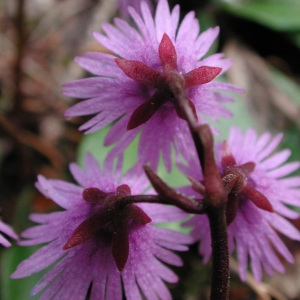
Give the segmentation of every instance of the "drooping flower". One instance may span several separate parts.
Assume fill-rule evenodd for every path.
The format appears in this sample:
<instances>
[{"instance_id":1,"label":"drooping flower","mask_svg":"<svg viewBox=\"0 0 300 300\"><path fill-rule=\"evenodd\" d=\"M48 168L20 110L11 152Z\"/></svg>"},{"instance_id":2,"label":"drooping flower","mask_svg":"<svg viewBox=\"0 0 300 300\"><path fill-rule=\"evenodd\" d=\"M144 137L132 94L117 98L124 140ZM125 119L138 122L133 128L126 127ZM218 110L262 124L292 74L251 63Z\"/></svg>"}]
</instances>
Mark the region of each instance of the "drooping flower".
<instances>
[{"instance_id":1,"label":"drooping flower","mask_svg":"<svg viewBox=\"0 0 300 300\"><path fill-rule=\"evenodd\" d=\"M265 133L259 138L254 130L250 128L244 135L238 128L232 128L227 143L217 145L217 159L220 172L225 186L230 192L228 196L227 211L228 234L230 251L236 251L239 264L240 277L245 280L248 262L257 281L261 281L263 269L268 275L273 275L274 271L284 272L284 266L278 257L278 253L289 262L293 262L293 257L278 235L278 232L294 240L300 240L300 232L285 218L294 219L299 217L299 213L295 212L290 206L300 206L300 176L285 177L299 168L300 162L286 162L290 154L290 150L282 150L277 153L272 153L283 138L281 134L271 138L271 133ZM205 215L196 215L185 224L193 227L192 236L199 241L199 252L204 258L204 262L208 261L211 255L211 242L209 222ZM188 166L183 167L185 173L201 182L202 176L195 164L190 162Z\"/></svg>"},{"instance_id":2,"label":"drooping flower","mask_svg":"<svg viewBox=\"0 0 300 300\"><path fill-rule=\"evenodd\" d=\"M188 102L199 122L204 122L204 116L216 120L222 117L231 117L230 112L223 106L223 102L231 102L232 98L221 92L239 92L239 89L227 83L211 81L226 71L231 65L231 61L223 58L223 54L216 54L203 58L219 33L219 27L209 29L199 35L199 25L193 11L187 14L179 26L179 8L178 4L171 12L166 0L159 0L154 19L146 3L141 3L141 16L133 9L129 7L129 12L136 25L135 29L123 20L115 19L115 26L108 24L102 26L105 34L94 33L94 38L115 54L93 53L86 53L81 57L75 58L78 64L97 76L90 78L77 80L64 85L64 93L69 96L84 99L66 111L66 117L89 115L96 115L79 128L87 133L91 133L117 120L106 137L105 145L116 144L109 156L116 157L128 146L137 135L141 132L138 153L138 161L142 163L149 162L155 170L161 153L168 171L171 169L171 148L174 147L176 155L188 151L185 146L190 136L183 114L178 107L173 94L173 85L179 84L184 91Z\"/></svg>"},{"instance_id":3,"label":"drooping flower","mask_svg":"<svg viewBox=\"0 0 300 300\"><path fill-rule=\"evenodd\" d=\"M1 221L1 218L0 221L0 232L4 234L13 239L18 240L18 236L10 226ZM1 233L0 236L0 244L6 247L10 247L11 245L11 244Z\"/></svg>"},{"instance_id":4,"label":"drooping flower","mask_svg":"<svg viewBox=\"0 0 300 300\"><path fill-rule=\"evenodd\" d=\"M24 246L40 244L46 244L18 266L17 270L12 274L12 278L18 278L25 277L42 270L55 263L52 269L42 277L32 291L32 296L42 291L41 299L86 299L87 294L92 299L122 299L123 294L129 299L142 299L142 294L148 299L170 299L170 294L163 281L176 282L178 277L163 263L178 266L182 264L181 259L170 250L182 251L187 249L186 244L192 241L190 237L174 231L153 226L157 223L179 220L185 216L183 212L176 208L158 204L143 203L137 204L127 203L132 195L140 194L144 191L148 184L146 177L130 170L120 180L121 164L117 165L115 172L107 168L101 170L93 157L89 154L86 159L86 170L84 171L75 164L71 164L70 169L79 186L59 180L48 180L39 175L37 186L41 192L61 206L65 210L47 214L34 214L29 218L40 225L25 230L21 236L25 239L19 243Z\"/></svg>"}]
</instances>

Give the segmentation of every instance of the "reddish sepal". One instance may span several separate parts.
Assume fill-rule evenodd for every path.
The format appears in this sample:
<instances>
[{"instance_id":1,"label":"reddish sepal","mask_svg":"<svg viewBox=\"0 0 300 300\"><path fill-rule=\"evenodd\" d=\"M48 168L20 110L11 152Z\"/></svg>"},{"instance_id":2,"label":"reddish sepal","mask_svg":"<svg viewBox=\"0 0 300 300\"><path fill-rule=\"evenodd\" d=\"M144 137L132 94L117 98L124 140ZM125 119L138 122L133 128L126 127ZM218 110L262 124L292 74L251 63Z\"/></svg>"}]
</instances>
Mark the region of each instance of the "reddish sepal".
<instances>
[{"instance_id":1,"label":"reddish sepal","mask_svg":"<svg viewBox=\"0 0 300 300\"><path fill-rule=\"evenodd\" d=\"M205 84L213 80L222 70L221 68L215 67L204 66L197 68L183 75L185 79L185 89L187 89L198 85Z\"/></svg>"},{"instance_id":2,"label":"reddish sepal","mask_svg":"<svg viewBox=\"0 0 300 300\"><path fill-rule=\"evenodd\" d=\"M120 196L124 197L127 196L131 195L131 191L130 187L126 184L121 184L123 185L118 186L116 190L117 195Z\"/></svg>"},{"instance_id":3,"label":"reddish sepal","mask_svg":"<svg viewBox=\"0 0 300 300\"><path fill-rule=\"evenodd\" d=\"M111 219L112 215L112 214L107 211L101 210L99 210L90 217L81 223L75 230L72 235L68 240L63 247L63 250L66 250L81 244L92 238L103 225Z\"/></svg>"},{"instance_id":4,"label":"reddish sepal","mask_svg":"<svg viewBox=\"0 0 300 300\"><path fill-rule=\"evenodd\" d=\"M160 43L159 46L158 53L159 51L159 57L163 67L163 71L165 72L174 71L178 71L177 64L177 55L176 50L171 40L168 35L164 33L164 34Z\"/></svg>"},{"instance_id":5,"label":"reddish sepal","mask_svg":"<svg viewBox=\"0 0 300 300\"><path fill-rule=\"evenodd\" d=\"M137 206L133 204L130 207L130 217L136 222L143 225L147 225L146 224L151 222L152 220L142 209Z\"/></svg>"},{"instance_id":6,"label":"reddish sepal","mask_svg":"<svg viewBox=\"0 0 300 300\"><path fill-rule=\"evenodd\" d=\"M248 174L249 173L253 172L255 168L255 163L253 162L249 162L247 163L246 163L242 165L241 165L238 167L244 171L244 172Z\"/></svg>"},{"instance_id":7,"label":"reddish sepal","mask_svg":"<svg viewBox=\"0 0 300 300\"><path fill-rule=\"evenodd\" d=\"M124 268L128 259L129 252L128 221L128 210L126 213L122 213L118 219L117 217L114 221L114 229L112 241L112 254L116 263L118 270L121 272Z\"/></svg>"},{"instance_id":8,"label":"reddish sepal","mask_svg":"<svg viewBox=\"0 0 300 300\"><path fill-rule=\"evenodd\" d=\"M143 63L139 61L128 60L117 58L114 59L117 64L126 75L131 78L137 81L142 83L153 87L157 87L160 82L160 72L159 72L155 70Z\"/></svg>"},{"instance_id":9,"label":"reddish sepal","mask_svg":"<svg viewBox=\"0 0 300 300\"><path fill-rule=\"evenodd\" d=\"M223 170L225 171L227 167L236 166L236 161L230 150L230 149L226 141L224 141L222 145L222 158L221 162Z\"/></svg>"},{"instance_id":10,"label":"reddish sepal","mask_svg":"<svg viewBox=\"0 0 300 300\"><path fill-rule=\"evenodd\" d=\"M273 208L271 204L267 198L261 193L257 190L253 188L248 184L246 184L243 190L243 193L258 207L262 209L270 212L274 212Z\"/></svg>"},{"instance_id":11,"label":"reddish sepal","mask_svg":"<svg viewBox=\"0 0 300 300\"><path fill-rule=\"evenodd\" d=\"M98 203L104 200L109 194L104 192L97 188L88 188L84 190L82 194L84 200L91 203Z\"/></svg>"},{"instance_id":12,"label":"reddish sepal","mask_svg":"<svg viewBox=\"0 0 300 300\"><path fill-rule=\"evenodd\" d=\"M131 116L127 126L127 130L131 130L143 124L149 120L155 113L168 99L162 98L161 92L157 91L153 96L141 105L135 109Z\"/></svg>"},{"instance_id":13,"label":"reddish sepal","mask_svg":"<svg viewBox=\"0 0 300 300\"><path fill-rule=\"evenodd\" d=\"M234 220L237 214L239 201L238 196L239 195L234 194L230 194L229 198L228 196L228 201L226 205L226 221L228 227Z\"/></svg>"}]
</instances>

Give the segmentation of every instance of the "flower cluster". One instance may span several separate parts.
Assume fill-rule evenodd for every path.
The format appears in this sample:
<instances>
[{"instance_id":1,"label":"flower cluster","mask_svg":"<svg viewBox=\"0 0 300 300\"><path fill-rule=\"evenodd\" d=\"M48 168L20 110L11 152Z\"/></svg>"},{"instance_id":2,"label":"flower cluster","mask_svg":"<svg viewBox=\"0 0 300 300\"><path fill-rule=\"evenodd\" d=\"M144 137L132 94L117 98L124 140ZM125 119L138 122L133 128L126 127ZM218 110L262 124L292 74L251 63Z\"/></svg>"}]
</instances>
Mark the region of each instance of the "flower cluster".
<instances>
[{"instance_id":1,"label":"flower cluster","mask_svg":"<svg viewBox=\"0 0 300 300\"><path fill-rule=\"evenodd\" d=\"M103 170L89 153L86 158L84 171L76 163L70 164L70 170L78 185L58 180L49 180L40 175L36 186L40 192L60 206L63 210L48 214L31 214L30 219L39 224L22 232L23 239L19 244L25 246L45 244L31 256L20 264L11 277L22 278L51 267L32 290L32 296L41 293L41 299L86 299L87 295L91 299L170 299L171 295L164 282L177 282L177 276L165 265L180 266L183 261L172 251L185 251L190 243L199 241L199 251L206 263L214 253L214 232L219 228L212 226L212 220L219 220L226 246L224 253L228 255L227 234L230 252L236 251L240 269L240 278L245 279L249 260L256 280L261 282L263 269L271 276L275 270L282 272L284 268L278 254L291 263L294 259L279 237L278 232L294 240L300 240L300 232L285 219L297 218L300 214L289 208L300 204L300 176L286 177L299 168L300 162L286 163L291 151L285 150L273 154L281 139L281 135L271 138L269 132L259 137L252 128L244 134L234 126L231 130L228 140L213 147L213 139L208 125L201 125L210 119L216 121L223 117L231 117L231 111L223 105L234 100L226 92L239 93L241 89L219 80L221 75L228 70L232 63L221 54L206 55L219 33L218 27L201 32L193 11L186 15L179 24L179 5L170 10L167 0L158 0L154 18L147 2L141 2L140 10L130 7L128 12L133 24L116 17L113 25L105 23L102 27L104 33L94 33L94 37L111 53L88 53L76 58L77 63L95 76L64 84L64 94L81 100L65 112L66 117L94 115L78 129L88 134L111 124L110 130L105 139L105 145L115 145L105 160ZM191 186L181 188L182 194L168 186L155 174L161 154L168 172L172 167L172 152L175 152L177 165L191 182ZM139 135L139 145L136 165L122 176L123 151ZM183 221L188 213L197 213L184 223L193 228L189 235L166 229L160 223ZM14 233L0 222L0 230L16 239ZM144 164L146 173L157 194L149 189L149 182L141 169ZM204 138L203 128L209 132L208 139ZM0 243L7 243L0 234ZM228 277L225 273L224 282L228 285Z\"/></svg>"}]
</instances>

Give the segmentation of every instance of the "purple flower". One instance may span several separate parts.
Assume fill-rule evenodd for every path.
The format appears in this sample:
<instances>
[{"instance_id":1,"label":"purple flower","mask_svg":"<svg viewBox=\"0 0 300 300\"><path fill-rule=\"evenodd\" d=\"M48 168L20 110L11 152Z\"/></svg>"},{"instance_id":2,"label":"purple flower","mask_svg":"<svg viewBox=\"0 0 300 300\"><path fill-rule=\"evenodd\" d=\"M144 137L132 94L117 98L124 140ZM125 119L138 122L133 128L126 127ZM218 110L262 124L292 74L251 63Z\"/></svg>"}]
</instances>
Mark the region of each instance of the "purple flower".
<instances>
[{"instance_id":1,"label":"purple flower","mask_svg":"<svg viewBox=\"0 0 300 300\"><path fill-rule=\"evenodd\" d=\"M37 186L41 192L61 206L65 210L48 214L32 214L30 219L40 225L27 229L22 233L22 237L26 239L19 243L24 246L47 243L26 260L21 263L11 277L16 278L25 277L42 270L55 263L52 269L44 275L32 291L32 296L44 290L40 299L85 299L90 292L90 299L122 299L122 292L129 299L142 299L141 292L145 295L147 299L171 299L170 294L163 281L176 282L178 277L163 263L179 266L183 263L171 250L184 251L191 240L189 236L170 230L157 227L153 224L180 220L186 215L178 209L158 204L128 204L131 195L141 194L148 185L146 177L132 170L128 172L119 180L122 165L117 165L115 172L107 168L101 171L92 155L87 155L86 160L86 170L84 171L75 164L71 164L70 169L79 186L59 180L48 180L39 175Z\"/></svg>"},{"instance_id":2,"label":"purple flower","mask_svg":"<svg viewBox=\"0 0 300 300\"><path fill-rule=\"evenodd\" d=\"M152 13L153 9L152 0L119 0L119 9L121 14L123 18L128 19L129 19L128 7L130 6L134 8L138 13L140 13L140 9L141 3L142 1L146 2L149 7L151 10Z\"/></svg>"},{"instance_id":3,"label":"purple flower","mask_svg":"<svg viewBox=\"0 0 300 300\"><path fill-rule=\"evenodd\" d=\"M1 221L1 218L0 220L0 231L9 237L14 238L12 239L18 240L18 236L17 235L12 228L8 225ZM4 236L0 234L0 244L6 247L10 247L11 245L11 244Z\"/></svg>"},{"instance_id":4,"label":"purple flower","mask_svg":"<svg viewBox=\"0 0 300 300\"><path fill-rule=\"evenodd\" d=\"M131 26L123 20L115 19L115 26L108 24L102 26L105 34L94 33L94 37L103 45L116 54L92 53L86 53L81 57L75 58L78 64L97 76L90 78L78 80L64 85L64 93L68 96L85 99L67 110L66 117L89 115L96 115L79 128L87 133L91 133L117 120L104 140L105 145L116 144L108 158L117 157L131 142L141 132L137 159L142 163L150 162L152 168L156 168L161 153L168 171L171 169L171 147L175 149L176 154L187 152L186 142L190 139L190 134L182 113L177 106L172 90L174 84L178 84L185 92L187 100L199 122L204 122L204 117L217 120L221 117L230 117L231 113L223 106L223 102L231 102L232 98L222 92L239 92L239 89L227 83L219 82L211 82L214 78L224 73L231 65L231 61L223 58L223 54L215 54L200 60L207 52L219 33L219 27L209 29L199 35L199 25L193 11L187 14L179 26L179 9L178 5L170 12L167 0L159 0L154 19L147 5L142 2L141 7L141 16L133 9L129 7L129 12L137 28Z\"/></svg>"},{"instance_id":5,"label":"purple flower","mask_svg":"<svg viewBox=\"0 0 300 300\"><path fill-rule=\"evenodd\" d=\"M232 127L228 142L217 145L217 161L225 186L229 191L227 207L227 220L230 251L236 250L239 267L240 278L245 279L249 259L252 271L257 281L261 281L263 269L271 276L275 271L284 272L284 267L277 255L278 253L289 262L293 263L293 257L276 232L278 232L294 240L300 240L300 233L286 218L294 219L299 217L299 214L287 206L300 206L300 176L285 177L299 168L300 162L286 162L290 154L290 150L282 150L275 154L273 152L282 139L281 133L272 139L270 133L265 133L259 138L254 130L250 129L243 135L239 129ZM199 251L204 258L204 262L208 261L211 255L211 243L209 223L206 215L196 215L185 224L193 226L192 235L196 240L200 240ZM185 173L200 181L202 177L194 162L185 167Z\"/></svg>"}]
</instances>

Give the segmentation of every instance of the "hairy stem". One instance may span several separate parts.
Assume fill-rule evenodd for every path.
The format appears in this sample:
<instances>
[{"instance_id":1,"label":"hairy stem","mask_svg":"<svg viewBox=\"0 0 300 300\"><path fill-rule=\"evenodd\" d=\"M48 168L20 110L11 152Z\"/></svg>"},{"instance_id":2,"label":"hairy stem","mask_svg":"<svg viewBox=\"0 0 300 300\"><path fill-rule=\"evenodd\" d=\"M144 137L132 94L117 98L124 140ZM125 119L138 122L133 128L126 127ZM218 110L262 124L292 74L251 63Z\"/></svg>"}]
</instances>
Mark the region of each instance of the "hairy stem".
<instances>
[{"instance_id":1,"label":"hairy stem","mask_svg":"<svg viewBox=\"0 0 300 300\"><path fill-rule=\"evenodd\" d=\"M205 209L203 205L203 201L200 201L196 199L188 198L178 192L170 187L157 175L153 171L150 167L144 166L145 172L153 187L156 191L160 197L162 203L167 204L174 205L189 213L201 214L205 213Z\"/></svg>"},{"instance_id":2,"label":"hairy stem","mask_svg":"<svg viewBox=\"0 0 300 300\"><path fill-rule=\"evenodd\" d=\"M228 240L227 235L226 212L226 206L224 206L215 208L214 206L207 210L207 215L209 219L210 225L212 245L212 269L211 288L211 292L210 299L212 300L216 299L221 300L225 300L229 299L229 281L230 277L229 266L229 259Z\"/></svg>"},{"instance_id":3,"label":"hairy stem","mask_svg":"<svg viewBox=\"0 0 300 300\"><path fill-rule=\"evenodd\" d=\"M183 88L180 84L175 82L172 87L172 91L176 98L177 104L180 109L183 113L190 129L191 133L200 162L204 176L205 196L203 200L207 211L207 215L209 219L211 232L212 260L211 296L211 300L225 300L229 299L229 254L226 215L226 205L228 200L228 196L226 192L214 158L213 142L212 133L207 125L198 125L191 109L188 103L188 99Z\"/></svg>"}]
</instances>

